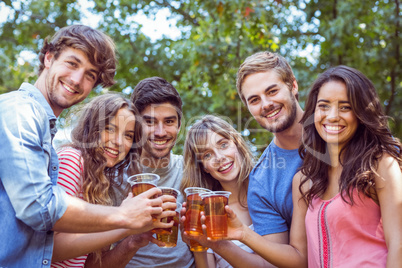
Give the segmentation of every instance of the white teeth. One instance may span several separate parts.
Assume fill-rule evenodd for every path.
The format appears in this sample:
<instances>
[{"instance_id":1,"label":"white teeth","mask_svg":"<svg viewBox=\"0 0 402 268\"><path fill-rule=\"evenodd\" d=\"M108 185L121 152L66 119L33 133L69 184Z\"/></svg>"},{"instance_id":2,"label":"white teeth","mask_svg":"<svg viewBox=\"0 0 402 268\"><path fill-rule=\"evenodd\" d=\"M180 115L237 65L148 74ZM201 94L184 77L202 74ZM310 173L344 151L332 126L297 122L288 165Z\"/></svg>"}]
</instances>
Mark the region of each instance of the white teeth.
<instances>
[{"instance_id":1,"label":"white teeth","mask_svg":"<svg viewBox=\"0 0 402 268\"><path fill-rule=\"evenodd\" d=\"M342 126L332 126L326 125L325 128L330 131L338 131L342 129Z\"/></svg>"},{"instance_id":2,"label":"white teeth","mask_svg":"<svg viewBox=\"0 0 402 268\"><path fill-rule=\"evenodd\" d=\"M167 141L167 140L160 141L154 140L153 141L154 143L158 145L162 145L168 142Z\"/></svg>"},{"instance_id":3,"label":"white teeth","mask_svg":"<svg viewBox=\"0 0 402 268\"><path fill-rule=\"evenodd\" d=\"M106 148L103 150L107 151L112 154L117 155L118 155L118 151L117 150L109 149L111 148Z\"/></svg>"},{"instance_id":4,"label":"white teeth","mask_svg":"<svg viewBox=\"0 0 402 268\"><path fill-rule=\"evenodd\" d=\"M76 93L76 91L71 88L71 87L66 84L63 83L64 88L71 93Z\"/></svg>"},{"instance_id":5,"label":"white teeth","mask_svg":"<svg viewBox=\"0 0 402 268\"><path fill-rule=\"evenodd\" d=\"M232 166L233 163L231 162L227 164L226 164L218 170L221 172L227 170L228 168Z\"/></svg>"},{"instance_id":6,"label":"white teeth","mask_svg":"<svg viewBox=\"0 0 402 268\"><path fill-rule=\"evenodd\" d=\"M272 117L276 115L280 112L281 109L278 109L272 112L273 113L267 114L266 118L267 117Z\"/></svg>"}]
</instances>

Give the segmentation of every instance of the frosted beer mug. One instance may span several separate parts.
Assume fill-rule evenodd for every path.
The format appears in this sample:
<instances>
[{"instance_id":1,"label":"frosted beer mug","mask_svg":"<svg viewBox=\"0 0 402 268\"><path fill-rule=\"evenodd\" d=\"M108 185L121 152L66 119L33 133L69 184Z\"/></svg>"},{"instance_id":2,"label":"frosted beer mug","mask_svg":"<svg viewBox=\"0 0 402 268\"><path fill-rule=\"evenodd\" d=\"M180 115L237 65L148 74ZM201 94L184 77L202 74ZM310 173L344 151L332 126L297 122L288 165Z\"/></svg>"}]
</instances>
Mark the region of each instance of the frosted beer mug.
<instances>
[{"instance_id":1,"label":"frosted beer mug","mask_svg":"<svg viewBox=\"0 0 402 268\"><path fill-rule=\"evenodd\" d=\"M165 248L174 247L177 245L178 234L179 226L180 211L182 207L181 203L176 203L177 207L176 208L176 216L174 217L167 217L170 219L166 222L171 222L169 221L174 220L174 224L171 230L172 231L167 234L162 234L158 233L156 234L157 238L157 240L161 241L165 243Z\"/></svg>"},{"instance_id":2,"label":"frosted beer mug","mask_svg":"<svg viewBox=\"0 0 402 268\"><path fill-rule=\"evenodd\" d=\"M170 195L176 198L180 195L180 192L177 190L173 188L169 187L157 187L162 190L162 195ZM152 232L158 234L170 234L171 232L171 228L155 228L157 229L153 229ZM162 218L160 221L164 223L168 223L172 221L173 219L173 217L165 217L167 218ZM181 205L180 206L181 208Z\"/></svg>"},{"instance_id":3,"label":"frosted beer mug","mask_svg":"<svg viewBox=\"0 0 402 268\"><path fill-rule=\"evenodd\" d=\"M228 199L231 192L225 191L214 191L200 194L204 204L205 223L207 228L207 237L213 240L220 240L227 237L227 226L228 217L225 208L226 205L228 205Z\"/></svg>"},{"instance_id":4,"label":"frosted beer mug","mask_svg":"<svg viewBox=\"0 0 402 268\"><path fill-rule=\"evenodd\" d=\"M160 178L159 175L150 173L143 173L135 175L134 175L128 178L128 180L127 180L130 184L132 188L132 192L134 196L136 196L148 190L157 186L157 183Z\"/></svg>"}]
</instances>

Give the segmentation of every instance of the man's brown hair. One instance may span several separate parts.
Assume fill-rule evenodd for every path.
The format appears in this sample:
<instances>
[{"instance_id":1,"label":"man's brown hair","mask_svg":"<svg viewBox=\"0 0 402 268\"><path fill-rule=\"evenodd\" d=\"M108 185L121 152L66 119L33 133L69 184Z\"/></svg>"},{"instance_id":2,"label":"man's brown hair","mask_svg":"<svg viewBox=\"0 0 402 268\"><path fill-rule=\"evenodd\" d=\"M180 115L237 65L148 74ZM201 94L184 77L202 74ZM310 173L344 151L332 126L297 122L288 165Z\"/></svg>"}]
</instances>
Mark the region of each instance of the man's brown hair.
<instances>
[{"instance_id":1,"label":"man's brown hair","mask_svg":"<svg viewBox=\"0 0 402 268\"><path fill-rule=\"evenodd\" d=\"M246 58L246 59L240 66L237 73L237 79L236 83L237 91L240 97L244 104L247 104L242 93L242 85L247 76L251 74L264 72L268 71L273 70L279 75L283 82L287 85L289 89L293 89L293 83L296 79L290 66L286 59L278 54L266 51L262 52L258 52Z\"/></svg>"},{"instance_id":2,"label":"man's brown hair","mask_svg":"<svg viewBox=\"0 0 402 268\"><path fill-rule=\"evenodd\" d=\"M100 84L104 87L109 87L115 84L114 78L116 70L117 60L115 52L115 45L112 39L108 36L100 31L84 25L71 25L73 26L68 26L61 29L54 34L52 38L46 38L39 55L40 64L39 66L38 75L40 75L44 69L44 59L47 52L53 53L55 59L57 59L63 50L68 47L81 50L88 58L92 65L98 68L99 71L97 80L95 86Z\"/></svg>"}]
</instances>

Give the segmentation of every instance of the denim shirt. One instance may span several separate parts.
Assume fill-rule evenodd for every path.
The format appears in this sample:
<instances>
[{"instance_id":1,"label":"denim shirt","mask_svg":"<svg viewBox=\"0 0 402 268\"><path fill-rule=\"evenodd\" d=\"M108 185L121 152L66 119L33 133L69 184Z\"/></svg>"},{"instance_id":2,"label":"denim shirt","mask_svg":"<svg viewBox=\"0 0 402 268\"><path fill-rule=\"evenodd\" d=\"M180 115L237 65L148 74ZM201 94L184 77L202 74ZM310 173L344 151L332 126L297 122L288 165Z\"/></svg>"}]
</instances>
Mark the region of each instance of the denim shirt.
<instances>
[{"instance_id":1,"label":"denim shirt","mask_svg":"<svg viewBox=\"0 0 402 268\"><path fill-rule=\"evenodd\" d=\"M53 233L52 229L56 221L63 215L67 208L65 192L56 185L58 173L58 160L57 155L52 145L52 138L57 130L55 126L56 118L50 106L40 91L29 83L22 83L20 90L0 95L0 267L50 267L53 248ZM52 122L53 130L49 129Z\"/></svg>"}]
</instances>

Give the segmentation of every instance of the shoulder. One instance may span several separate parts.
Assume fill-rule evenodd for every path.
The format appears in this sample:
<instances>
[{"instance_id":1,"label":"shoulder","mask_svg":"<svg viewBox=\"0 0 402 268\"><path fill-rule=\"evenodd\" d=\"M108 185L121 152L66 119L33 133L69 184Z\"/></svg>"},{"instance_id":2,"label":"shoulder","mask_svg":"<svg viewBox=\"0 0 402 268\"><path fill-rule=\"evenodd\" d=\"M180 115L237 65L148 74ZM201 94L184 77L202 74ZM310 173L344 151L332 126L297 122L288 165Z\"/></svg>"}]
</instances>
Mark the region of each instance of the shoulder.
<instances>
[{"instance_id":1,"label":"shoulder","mask_svg":"<svg viewBox=\"0 0 402 268\"><path fill-rule=\"evenodd\" d=\"M293 189L297 189L298 190L301 184L306 177L307 176L303 175L301 171L299 171L294 175L292 183ZM311 181L309 179L309 181L303 184L301 188L301 190L305 193L310 189L311 185Z\"/></svg>"},{"instance_id":2,"label":"shoulder","mask_svg":"<svg viewBox=\"0 0 402 268\"><path fill-rule=\"evenodd\" d=\"M377 170L378 176L376 176L376 185L380 187L381 187L381 185L388 181L392 182L393 181L401 181L402 179L402 172L397 160L393 157L387 153L383 153L385 154L379 159Z\"/></svg>"},{"instance_id":3,"label":"shoulder","mask_svg":"<svg viewBox=\"0 0 402 268\"><path fill-rule=\"evenodd\" d=\"M172 153L171 156L171 165L176 168L181 169L183 169L184 163L184 159L182 155L177 155Z\"/></svg>"},{"instance_id":4,"label":"shoulder","mask_svg":"<svg viewBox=\"0 0 402 268\"><path fill-rule=\"evenodd\" d=\"M82 162L81 151L77 149L70 147L63 147L57 151L58 156L60 164L67 163L65 162L73 163L79 166L80 164L81 166Z\"/></svg>"},{"instance_id":5,"label":"shoulder","mask_svg":"<svg viewBox=\"0 0 402 268\"><path fill-rule=\"evenodd\" d=\"M62 147L58 150L57 151L58 156L69 156L71 155L80 157L81 155L81 151L72 147L66 146L64 147Z\"/></svg>"}]
</instances>

